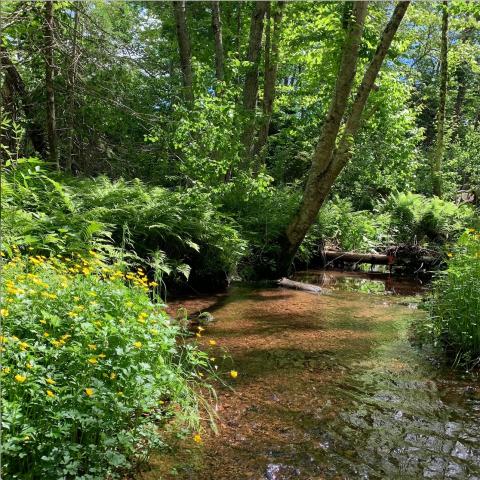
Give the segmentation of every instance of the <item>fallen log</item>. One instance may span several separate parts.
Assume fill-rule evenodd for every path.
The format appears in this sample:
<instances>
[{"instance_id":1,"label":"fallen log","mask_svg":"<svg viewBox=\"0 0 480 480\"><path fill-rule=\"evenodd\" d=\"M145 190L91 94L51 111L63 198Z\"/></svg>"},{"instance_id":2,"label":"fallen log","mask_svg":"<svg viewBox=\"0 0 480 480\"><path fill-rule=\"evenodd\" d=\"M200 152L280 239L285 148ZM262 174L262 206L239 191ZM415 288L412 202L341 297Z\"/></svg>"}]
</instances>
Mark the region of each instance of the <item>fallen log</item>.
<instances>
[{"instance_id":1,"label":"fallen log","mask_svg":"<svg viewBox=\"0 0 480 480\"><path fill-rule=\"evenodd\" d=\"M402 265L415 263L418 264L432 265L438 261L438 259L432 256L425 256L425 255L417 257L409 256L399 256L380 254L365 254L359 253L328 250L323 252L324 259L328 262L339 261L349 263L366 263L378 265Z\"/></svg>"},{"instance_id":2,"label":"fallen log","mask_svg":"<svg viewBox=\"0 0 480 480\"><path fill-rule=\"evenodd\" d=\"M285 288L289 288L293 289L306 291L314 293L320 293L322 288L317 285L314 285L301 282L293 281L286 278L283 278L278 281L278 285Z\"/></svg>"}]
</instances>

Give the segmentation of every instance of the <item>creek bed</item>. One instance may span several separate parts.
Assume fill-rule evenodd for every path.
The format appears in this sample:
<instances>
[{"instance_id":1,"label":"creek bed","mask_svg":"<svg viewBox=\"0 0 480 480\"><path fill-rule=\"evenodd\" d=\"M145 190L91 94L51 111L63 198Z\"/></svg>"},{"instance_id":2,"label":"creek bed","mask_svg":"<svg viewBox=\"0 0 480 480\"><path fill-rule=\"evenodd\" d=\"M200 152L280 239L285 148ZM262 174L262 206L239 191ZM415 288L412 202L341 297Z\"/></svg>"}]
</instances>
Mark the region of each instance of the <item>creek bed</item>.
<instances>
[{"instance_id":1,"label":"creek bed","mask_svg":"<svg viewBox=\"0 0 480 480\"><path fill-rule=\"evenodd\" d=\"M319 295L293 290L235 285L225 294L189 299L171 304L173 310L181 305L193 313L200 310L212 312L216 320L206 331L200 340L218 360L220 371L238 370L238 377L227 382L235 388L218 387L217 414L218 434L204 433L202 444L196 444L189 439L179 443L174 454L154 456L148 470L138 478L149 479L243 480L330 479L480 479L480 383L477 377L434 366L408 339L409 325L422 317L424 312L415 308L423 287L415 282L392 278L387 275L311 271L298 274L297 279L324 285L323 293ZM231 357L221 359L226 350Z\"/></svg>"}]
</instances>

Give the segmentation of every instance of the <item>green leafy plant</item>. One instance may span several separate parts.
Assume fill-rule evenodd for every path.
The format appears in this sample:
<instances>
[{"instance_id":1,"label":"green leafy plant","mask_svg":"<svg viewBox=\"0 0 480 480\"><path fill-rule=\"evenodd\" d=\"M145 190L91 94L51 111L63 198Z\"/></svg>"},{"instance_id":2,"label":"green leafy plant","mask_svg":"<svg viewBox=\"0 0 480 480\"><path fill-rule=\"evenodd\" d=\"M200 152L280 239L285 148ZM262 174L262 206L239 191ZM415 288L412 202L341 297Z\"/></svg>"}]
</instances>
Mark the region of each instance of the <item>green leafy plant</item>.
<instances>
[{"instance_id":1,"label":"green leafy plant","mask_svg":"<svg viewBox=\"0 0 480 480\"><path fill-rule=\"evenodd\" d=\"M199 398L194 386L201 378L197 372L209 370L208 357L191 343L185 342L180 328L169 319L161 304L151 303L147 292L150 285L143 271L125 272L114 266L105 266L93 251L89 258L78 255L65 259L17 256L2 265L2 357L2 473L9 478L61 478L92 479L118 478L147 457L152 447L162 445L161 425L174 416L186 428L197 428L199 419Z\"/></svg>"},{"instance_id":2,"label":"green leafy plant","mask_svg":"<svg viewBox=\"0 0 480 480\"><path fill-rule=\"evenodd\" d=\"M417 327L419 338L427 342L432 341L446 351L449 357L454 359L456 363L476 364L480 363L480 324L478 314L480 310L480 298L479 294L480 276L480 234L472 228L460 236L457 245L448 254L447 270L437 273L432 289L425 306L429 313L428 319Z\"/></svg>"}]
</instances>

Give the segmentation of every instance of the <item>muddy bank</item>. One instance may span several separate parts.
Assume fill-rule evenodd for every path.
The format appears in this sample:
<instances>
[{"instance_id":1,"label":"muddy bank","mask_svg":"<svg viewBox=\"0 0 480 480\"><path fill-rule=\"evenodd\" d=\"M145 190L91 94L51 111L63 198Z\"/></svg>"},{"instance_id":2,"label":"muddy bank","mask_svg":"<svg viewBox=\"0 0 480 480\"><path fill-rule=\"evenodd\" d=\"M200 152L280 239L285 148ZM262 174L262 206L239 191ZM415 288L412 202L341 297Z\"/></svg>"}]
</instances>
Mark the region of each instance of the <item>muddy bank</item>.
<instances>
[{"instance_id":1,"label":"muddy bank","mask_svg":"<svg viewBox=\"0 0 480 480\"><path fill-rule=\"evenodd\" d=\"M424 313L414 308L417 298L385 294L386 287L384 280L334 274L324 295L315 295L305 292L275 288L263 289L235 286L226 294L183 301L171 306L173 310L181 303L191 312L208 309L217 318L199 340L214 356L225 379L232 368L238 371L238 378L226 380L235 389L219 386L217 406L218 435L206 430L201 444L196 444L191 437L179 443L175 452L155 455L148 469L138 479L195 479L214 480L253 479L464 478L472 480L480 477L480 384L470 376L463 378L435 368L407 341L408 324L418 319ZM408 294L418 292L418 286L402 284ZM223 359L225 350L232 356ZM313 272L320 277L324 272Z\"/></svg>"}]
</instances>

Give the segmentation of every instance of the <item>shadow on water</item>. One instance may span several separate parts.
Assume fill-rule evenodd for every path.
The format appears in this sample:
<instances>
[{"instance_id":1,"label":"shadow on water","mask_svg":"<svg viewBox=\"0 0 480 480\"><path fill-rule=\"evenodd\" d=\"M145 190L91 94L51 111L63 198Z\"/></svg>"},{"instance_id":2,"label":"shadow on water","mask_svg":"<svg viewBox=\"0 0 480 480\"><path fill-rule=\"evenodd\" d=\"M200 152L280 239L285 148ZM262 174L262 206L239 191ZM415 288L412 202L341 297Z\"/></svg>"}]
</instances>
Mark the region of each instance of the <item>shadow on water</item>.
<instances>
[{"instance_id":1,"label":"shadow on water","mask_svg":"<svg viewBox=\"0 0 480 480\"><path fill-rule=\"evenodd\" d=\"M144 479L256 480L319 479L480 479L480 384L474 377L434 368L408 340L408 326L422 316L424 312L407 307L420 299L411 297L423 288L403 279L401 288L394 286L394 296L383 278L328 272L308 272L308 277L301 273L298 278L323 285L327 290L322 295L283 289L234 286L228 294L180 301L190 311L209 310L217 320L208 328L200 342L218 359L226 350L230 354L219 363L219 370L225 379L231 367L239 371L237 380L227 380L234 390L218 384L218 435L206 431L202 445L195 445L190 439L180 442L173 454L159 454L153 458L149 470L139 476ZM215 340L218 345L210 346L208 340Z\"/></svg>"}]
</instances>

